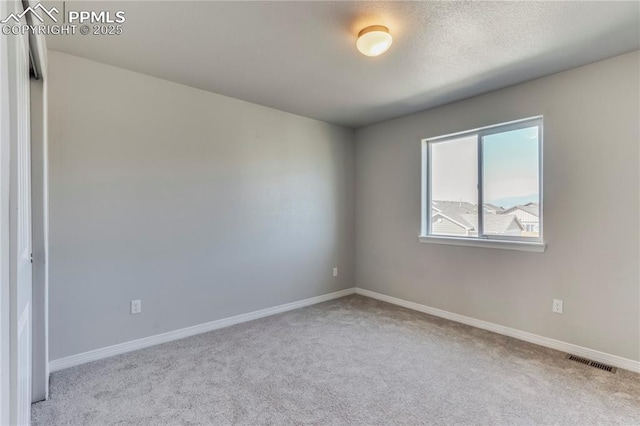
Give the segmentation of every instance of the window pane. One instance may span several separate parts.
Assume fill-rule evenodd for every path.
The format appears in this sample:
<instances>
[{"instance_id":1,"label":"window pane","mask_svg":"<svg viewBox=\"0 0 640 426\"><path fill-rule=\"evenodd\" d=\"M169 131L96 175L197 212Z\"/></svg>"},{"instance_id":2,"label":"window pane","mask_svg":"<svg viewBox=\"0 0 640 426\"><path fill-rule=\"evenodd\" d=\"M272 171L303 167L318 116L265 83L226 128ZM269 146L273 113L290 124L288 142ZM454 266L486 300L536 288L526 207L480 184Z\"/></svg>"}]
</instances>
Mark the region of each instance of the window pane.
<instances>
[{"instance_id":1,"label":"window pane","mask_svg":"<svg viewBox=\"0 0 640 426\"><path fill-rule=\"evenodd\" d=\"M431 234L438 235L465 236L477 236L477 160L477 136L473 135L441 142L431 143L431 183L431 195L432 205L430 210L431 218Z\"/></svg>"},{"instance_id":2,"label":"window pane","mask_svg":"<svg viewBox=\"0 0 640 426\"><path fill-rule=\"evenodd\" d=\"M505 235L537 238L540 234L539 217L539 143L538 126L484 136L482 140L483 160L483 227L485 235Z\"/></svg>"}]
</instances>

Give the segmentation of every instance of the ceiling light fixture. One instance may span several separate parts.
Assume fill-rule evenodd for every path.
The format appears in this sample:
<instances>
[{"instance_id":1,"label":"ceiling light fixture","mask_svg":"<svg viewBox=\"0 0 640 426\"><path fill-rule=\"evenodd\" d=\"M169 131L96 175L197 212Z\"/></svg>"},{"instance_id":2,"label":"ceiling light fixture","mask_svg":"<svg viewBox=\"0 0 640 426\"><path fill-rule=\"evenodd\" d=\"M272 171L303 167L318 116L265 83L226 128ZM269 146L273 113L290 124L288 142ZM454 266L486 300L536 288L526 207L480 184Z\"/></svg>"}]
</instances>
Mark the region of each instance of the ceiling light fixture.
<instances>
[{"instance_id":1,"label":"ceiling light fixture","mask_svg":"<svg viewBox=\"0 0 640 426\"><path fill-rule=\"evenodd\" d=\"M363 55L372 57L380 55L388 50L392 43L392 38L387 27L380 25L372 25L374 26L369 26L363 29L359 32L356 47Z\"/></svg>"}]
</instances>

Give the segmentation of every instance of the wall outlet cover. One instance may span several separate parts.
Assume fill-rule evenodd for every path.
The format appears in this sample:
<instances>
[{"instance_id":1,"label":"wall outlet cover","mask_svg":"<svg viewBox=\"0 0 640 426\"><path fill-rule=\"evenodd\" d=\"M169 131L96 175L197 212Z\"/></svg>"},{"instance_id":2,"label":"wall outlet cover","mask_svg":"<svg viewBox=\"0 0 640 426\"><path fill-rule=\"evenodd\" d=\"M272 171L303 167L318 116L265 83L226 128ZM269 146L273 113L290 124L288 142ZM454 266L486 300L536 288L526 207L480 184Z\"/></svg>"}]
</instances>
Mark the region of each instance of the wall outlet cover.
<instances>
[{"instance_id":1,"label":"wall outlet cover","mask_svg":"<svg viewBox=\"0 0 640 426\"><path fill-rule=\"evenodd\" d=\"M563 312L563 301L558 299L554 299L553 301L552 310L555 313L562 314Z\"/></svg>"}]
</instances>

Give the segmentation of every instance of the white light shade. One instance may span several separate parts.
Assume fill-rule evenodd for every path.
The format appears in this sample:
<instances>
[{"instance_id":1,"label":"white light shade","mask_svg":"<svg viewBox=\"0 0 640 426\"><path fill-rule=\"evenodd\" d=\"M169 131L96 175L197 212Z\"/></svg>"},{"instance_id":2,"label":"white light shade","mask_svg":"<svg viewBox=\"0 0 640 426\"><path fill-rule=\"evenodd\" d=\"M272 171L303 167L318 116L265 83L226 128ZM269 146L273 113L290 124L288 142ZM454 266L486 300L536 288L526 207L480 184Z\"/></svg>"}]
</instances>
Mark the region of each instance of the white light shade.
<instances>
[{"instance_id":1,"label":"white light shade","mask_svg":"<svg viewBox=\"0 0 640 426\"><path fill-rule=\"evenodd\" d=\"M392 43L392 38L387 27L379 25L375 25L367 27L360 31L356 45L357 49L364 55L369 56L376 56L380 55L388 50Z\"/></svg>"}]
</instances>

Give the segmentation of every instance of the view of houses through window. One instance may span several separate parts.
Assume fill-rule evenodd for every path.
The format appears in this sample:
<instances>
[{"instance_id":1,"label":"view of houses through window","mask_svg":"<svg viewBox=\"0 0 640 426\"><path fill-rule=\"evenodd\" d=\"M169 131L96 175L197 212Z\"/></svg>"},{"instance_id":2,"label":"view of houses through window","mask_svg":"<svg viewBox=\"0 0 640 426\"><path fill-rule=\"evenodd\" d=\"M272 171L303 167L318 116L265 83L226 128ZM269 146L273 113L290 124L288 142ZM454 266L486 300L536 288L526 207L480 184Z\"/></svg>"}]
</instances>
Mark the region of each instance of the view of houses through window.
<instances>
[{"instance_id":1,"label":"view of houses through window","mask_svg":"<svg viewBox=\"0 0 640 426\"><path fill-rule=\"evenodd\" d=\"M529 237L539 237L539 204L535 202L528 203L505 208L488 203L484 203L484 233L488 235L505 235ZM463 201L453 201L433 200L432 205L432 235L478 236L478 205Z\"/></svg>"},{"instance_id":2,"label":"view of houses through window","mask_svg":"<svg viewBox=\"0 0 640 426\"><path fill-rule=\"evenodd\" d=\"M430 235L477 237L512 237L537 239L541 236L539 136L541 122L537 119L528 122L498 126L465 135L429 142L429 160L428 175L430 199ZM478 209L479 199L483 200L483 209Z\"/></svg>"}]
</instances>

